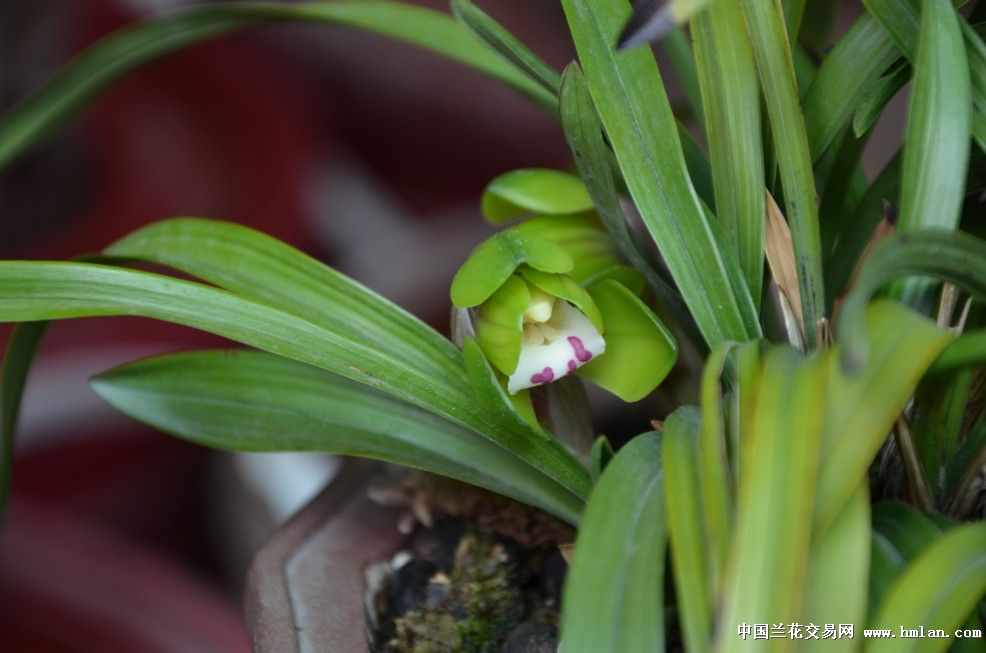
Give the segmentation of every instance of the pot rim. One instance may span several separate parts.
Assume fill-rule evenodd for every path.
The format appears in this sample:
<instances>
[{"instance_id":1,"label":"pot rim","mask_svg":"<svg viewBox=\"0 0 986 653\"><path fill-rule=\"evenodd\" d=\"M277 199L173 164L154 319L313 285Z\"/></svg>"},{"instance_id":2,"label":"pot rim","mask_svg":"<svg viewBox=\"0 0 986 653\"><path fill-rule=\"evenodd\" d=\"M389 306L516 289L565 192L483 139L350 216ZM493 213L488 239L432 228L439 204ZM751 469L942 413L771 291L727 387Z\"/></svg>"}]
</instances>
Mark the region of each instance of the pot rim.
<instances>
[{"instance_id":1,"label":"pot rim","mask_svg":"<svg viewBox=\"0 0 986 653\"><path fill-rule=\"evenodd\" d=\"M365 609L365 569L368 565L391 556L401 547L404 537L395 526L399 510L381 506L368 499L367 488L382 466L377 462L346 458L340 471L318 495L279 528L255 554L246 578L244 606L253 649L256 653L351 653L370 650Z\"/></svg>"}]
</instances>

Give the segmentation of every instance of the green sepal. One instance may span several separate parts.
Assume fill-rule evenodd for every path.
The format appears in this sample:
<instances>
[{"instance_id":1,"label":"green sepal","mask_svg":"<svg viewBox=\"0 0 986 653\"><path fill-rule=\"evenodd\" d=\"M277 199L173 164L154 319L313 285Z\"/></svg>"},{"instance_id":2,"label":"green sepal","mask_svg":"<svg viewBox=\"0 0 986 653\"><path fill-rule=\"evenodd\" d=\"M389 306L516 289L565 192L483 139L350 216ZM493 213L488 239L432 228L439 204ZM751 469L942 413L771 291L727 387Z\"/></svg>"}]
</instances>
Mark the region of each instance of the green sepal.
<instances>
[{"instance_id":1,"label":"green sepal","mask_svg":"<svg viewBox=\"0 0 986 653\"><path fill-rule=\"evenodd\" d=\"M477 341L470 336L463 341L463 358L470 385L480 403L490 411L502 413L510 411L540 434L549 437L538 422L529 390L523 390L512 396L507 392L506 378L493 369Z\"/></svg>"},{"instance_id":2,"label":"green sepal","mask_svg":"<svg viewBox=\"0 0 986 653\"><path fill-rule=\"evenodd\" d=\"M476 247L458 271L453 279L450 290L451 302L459 308L468 308L480 305L492 296L497 289L511 276L519 265L526 264L532 268L551 273L567 273L574 267L574 260L564 248L550 240L511 230L505 230L494 235Z\"/></svg>"},{"instance_id":3,"label":"green sepal","mask_svg":"<svg viewBox=\"0 0 986 653\"><path fill-rule=\"evenodd\" d=\"M487 221L494 224L502 223L516 218L535 214L554 215L586 212L593 208L592 201L582 181L577 176L556 170L531 168L508 172L494 179L487 187L482 196L481 203L482 212Z\"/></svg>"},{"instance_id":4,"label":"green sepal","mask_svg":"<svg viewBox=\"0 0 986 653\"><path fill-rule=\"evenodd\" d=\"M508 278L477 311L474 322L477 342L489 361L502 373L509 375L515 370L519 360L523 331L523 315L530 303L530 294L528 286L520 277L513 275Z\"/></svg>"},{"instance_id":5,"label":"green sepal","mask_svg":"<svg viewBox=\"0 0 986 653\"><path fill-rule=\"evenodd\" d=\"M629 289L612 280L605 280L587 289L604 317L606 351L602 355L576 370L574 374L591 381L628 402L638 401L654 390L672 369L677 358L677 347L674 339L658 317Z\"/></svg>"},{"instance_id":6,"label":"green sepal","mask_svg":"<svg viewBox=\"0 0 986 653\"><path fill-rule=\"evenodd\" d=\"M592 323L599 332L603 334L604 322L599 310L591 296L586 290L568 275L546 273L523 266L517 272L530 284L551 295L569 302L582 312Z\"/></svg>"},{"instance_id":7,"label":"green sepal","mask_svg":"<svg viewBox=\"0 0 986 653\"><path fill-rule=\"evenodd\" d=\"M580 215L541 215L533 217L511 228L512 231L549 240L563 247L574 260L574 267L566 273L582 285L590 278L620 262L615 243L594 212Z\"/></svg>"}]
</instances>

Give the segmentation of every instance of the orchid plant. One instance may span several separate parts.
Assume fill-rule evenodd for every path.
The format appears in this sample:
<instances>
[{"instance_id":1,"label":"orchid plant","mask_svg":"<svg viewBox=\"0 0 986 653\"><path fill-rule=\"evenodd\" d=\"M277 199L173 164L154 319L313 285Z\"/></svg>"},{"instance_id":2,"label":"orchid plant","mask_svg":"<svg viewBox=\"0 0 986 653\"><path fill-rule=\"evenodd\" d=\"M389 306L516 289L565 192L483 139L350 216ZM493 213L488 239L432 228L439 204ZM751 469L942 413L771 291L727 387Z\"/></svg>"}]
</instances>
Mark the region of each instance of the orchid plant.
<instances>
[{"instance_id":1,"label":"orchid plant","mask_svg":"<svg viewBox=\"0 0 986 653\"><path fill-rule=\"evenodd\" d=\"M126 71L185 45L248 25L286 20L342 24L383 34L436 51L509 85L560 120L577 171L520 170L496 178L481 199L482 213L502 230L475 248L452 282L453 341L329 267L276 240L234 224L184 217L152 224L80 262L0 261L0 320L20 323L6 348L2 390L3 468L5 489L20 396L46 321L86 316L141 315L218 333L252 349L188 352L134 362L95 377L92 389L123 413L183 438L231 451L315 450L371 457L450 476L531 504L579 527L564 596L561 635L565 652L709 650L978 650L986 588L986 527L983 516L986 241L982 241L986 88L985 2L961 14L948 0L863 0L865 10L844 33L835 34L833 0L672 0L631 5L623 0L561 0L579 58L560 74L469 0L452 0L453 15L398 2L339 0L296 4L232 2L200 6L122 29L93 46L0 119L0 164L25 151ZM680 351L699 352L704 362L694 370L681 360L696 394L614 453L605 437L581 445L571 434L591 430L570 390L586 379L628 402L640 400L665 380ZM891 99L907 85L910 95L900 151L871 180L860 162L870 134ZM687 93L688 105L672 108L648 41L660 41ZM864 628L885 634L920 626L944 636L924 639L868 638ZM131 269L134 261L164 265L202 282ZM558 420L533 407L536 393L544 393Z\"/></svg>"}]
</instances>

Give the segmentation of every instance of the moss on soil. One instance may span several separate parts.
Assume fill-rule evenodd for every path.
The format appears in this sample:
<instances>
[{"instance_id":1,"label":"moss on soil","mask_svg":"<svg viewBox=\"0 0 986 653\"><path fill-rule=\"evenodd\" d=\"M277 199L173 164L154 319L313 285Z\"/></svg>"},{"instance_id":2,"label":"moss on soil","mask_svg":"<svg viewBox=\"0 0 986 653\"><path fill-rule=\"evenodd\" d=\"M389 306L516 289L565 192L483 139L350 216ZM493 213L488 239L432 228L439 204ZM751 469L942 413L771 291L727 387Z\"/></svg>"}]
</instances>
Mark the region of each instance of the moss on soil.
<instances>
[{"instance_id":1,"label":"moss on soil","mask_svg":"<svg viewBox=\"0 0 986 653\"><path fill-rule=\"evenodd\" d=\"M404 496L416 514L428 514L430 524L418 526L406 545L412 560L390 575L375 600L382 618L376 636L377 650L404 653L477 653L554 651L560 589L566 566L557 546L571 542L572 529L545 514L494 495L426 475L410 474L388 489L387 496Z\"/></svg>"},{"instance_id":2,"label":"moss on soil","mask_svg":"<svg viewBox=\"0 0 986 653\"><path fill-rule=\"evenodd\" d=\"M519 565L518 558L507 551L505 546L488 535L468 531L459 542L450 574L438 572L429 584L424 601L395 620L396 635L387 645L387 650L420 653L430 653L442 651L460 651L483 653L496 651L501 640L524 619L526 603L521 587L528 572Z\"/></svg>"}]
</instances>

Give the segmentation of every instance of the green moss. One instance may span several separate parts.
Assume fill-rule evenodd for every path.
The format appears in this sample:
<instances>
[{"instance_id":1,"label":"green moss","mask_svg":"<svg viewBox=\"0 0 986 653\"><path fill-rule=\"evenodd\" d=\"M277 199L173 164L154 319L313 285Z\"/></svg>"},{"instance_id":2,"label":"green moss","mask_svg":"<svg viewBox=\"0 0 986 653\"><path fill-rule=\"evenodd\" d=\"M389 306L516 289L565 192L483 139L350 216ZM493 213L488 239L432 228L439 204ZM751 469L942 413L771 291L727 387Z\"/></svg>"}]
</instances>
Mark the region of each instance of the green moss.
<instances>
[{"instance_id":1,"label":"green moss","mask_svg":"<svg viewBox=\"0 0 986 653\"><path fill-rule=\"evenodd\" d=\"M525 618L526 602L521 588L526 579L526 572L519 563L517 555L506 545L486 535L468 531L460 541L456 550L453 567L448 575L440 573L433 578L425 601L395 621L396 635L387 645L387 650L405 653L436 653L450 651L461 651L467 653L492 653L498 649L498 643Z\"/></svg>"}]
</instances>

